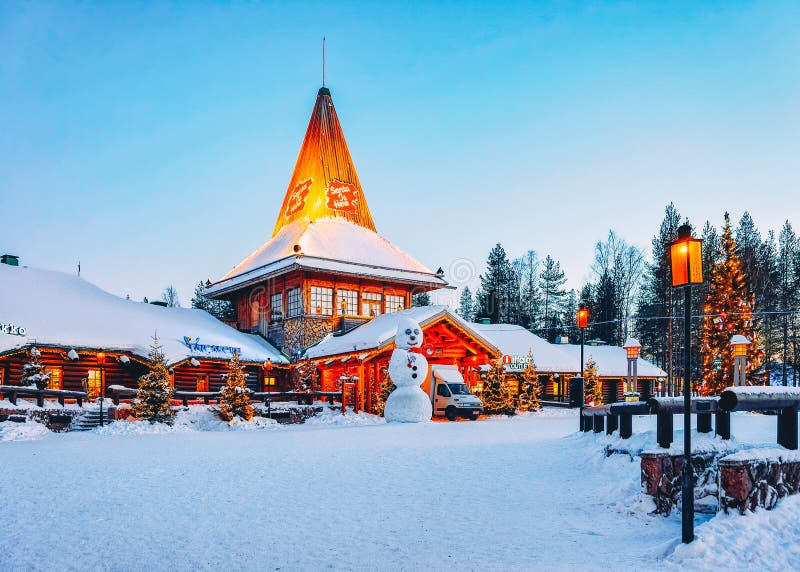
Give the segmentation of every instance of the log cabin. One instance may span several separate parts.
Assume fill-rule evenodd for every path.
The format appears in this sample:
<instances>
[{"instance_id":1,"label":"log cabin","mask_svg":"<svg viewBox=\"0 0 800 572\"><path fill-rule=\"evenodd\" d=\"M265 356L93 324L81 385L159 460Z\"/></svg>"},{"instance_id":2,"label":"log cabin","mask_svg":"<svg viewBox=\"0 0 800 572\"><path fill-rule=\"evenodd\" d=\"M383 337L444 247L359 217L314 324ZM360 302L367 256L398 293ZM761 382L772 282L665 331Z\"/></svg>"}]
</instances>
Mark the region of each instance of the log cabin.
<instances>
[{"instance_id":1,"label":"log cabin","mask_svg":"<svg viewBox=\"0 0 800 572\"><path fill-rule=\"evenodd\" d=\"M157 335L176 389L191 391L216 391L224 382L228 361L237 352L245 367L248 386L255 391L278 389L287 378L288 359L264 339L229 327L202 310L166 307L123 299L101 289L77 276L56 272L0 263L0 385L19 385L31 348L37 347L50 378L50 388L88 392L90 399L107 394L108 387L113 385L135 388L141 375L147 371L150 346Z\"/></svg>"}]
</instances>

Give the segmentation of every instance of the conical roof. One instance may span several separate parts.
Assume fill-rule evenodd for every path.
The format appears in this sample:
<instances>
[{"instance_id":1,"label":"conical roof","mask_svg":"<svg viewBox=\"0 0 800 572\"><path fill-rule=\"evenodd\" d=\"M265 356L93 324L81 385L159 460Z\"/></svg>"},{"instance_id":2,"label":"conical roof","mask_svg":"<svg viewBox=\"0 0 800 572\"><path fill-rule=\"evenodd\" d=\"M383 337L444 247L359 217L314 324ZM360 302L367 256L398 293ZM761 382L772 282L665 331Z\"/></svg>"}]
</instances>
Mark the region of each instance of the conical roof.
<instances>
[{"instance_id":1,"label":"conical roof","mask_svg":"<svg viewBox=\"0 0 800 572\"><path fill-rule=\"evenodd\" d=\"M283 228L296 221L315 221L325 218L342 218L372 231L376 230L367 204L328 88L322 87L318 93L316 101L289 185L273 231L273 238Z\"/></svg>"}]
</instances>

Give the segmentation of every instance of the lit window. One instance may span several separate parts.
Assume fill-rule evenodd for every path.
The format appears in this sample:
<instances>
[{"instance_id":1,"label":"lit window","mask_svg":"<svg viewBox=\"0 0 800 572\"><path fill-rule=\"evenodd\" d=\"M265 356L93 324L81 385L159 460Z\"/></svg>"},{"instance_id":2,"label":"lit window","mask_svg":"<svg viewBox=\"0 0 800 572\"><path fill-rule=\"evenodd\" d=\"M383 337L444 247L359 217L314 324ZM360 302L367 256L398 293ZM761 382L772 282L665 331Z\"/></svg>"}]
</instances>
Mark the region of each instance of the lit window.
<instances>
[{"instance_id":1,"label":"lit window","mask_svg":"<svg viewBox=\"0 0 800 572\"><path fill-rule=\"evenodd\" d=\"M282 319L283 315L283 299L282 292L277 292L279 293L272 294L270 298L270 311L272 320L278 320Z\"/></svg>"},{"instance_id":2,"label":"lit window","mask_svg":"<svg viewBox=\"0 0 800 572\"><path fill-rule=\"evenodd\" d=\"M507 383L510 391L512 395L516 395L518 393L519 389L519 383L517 380L513 379L507 379Z\"/></svg>"},{"instance_id":3,"label":"lit window","mask_svg":"<svg viewBox=\"0 0 800 572\"><path fill-rule=\"evenodd\" d=\"M386 304L385 313L391 313L403 310L404 309L405 297L403 296L390 295L386 295Z\"/></svg>"},{"instance_id":4,"label":"lit window","mask_svg":"<svg viewBox=\"0 0 800 572\"><path fill-rule=\"evenodd\" d=\"M310 290L310 297L312 313L323 315L332 315L333 311L333 289L331 288L312 286Z\"/></svg>"},{"instance_id":5,"label":"lit window","mask_svg":"<svg viewBox=\"0 0 800 572\"><path fill-rule=\"evenodd\" d=\"M358 291L352 290L337 289L337 307L340 314L349 315L356 315L358 311Z\"/></svg>"},{"instance_id":6,"label":"lit window","mask_svg":"<svg viewBox=\"0 0 800 572\"><path fill-rule=\"evenodd\" d=\"M196 383L196 391L201 392L208 392L209 390L208 380L208 376L202 376L197 378Z\"/></svg>"},{"instance_id":7,"label":"lit window","mask_svg":"<svg viewBox=\"0 0 800 572\"><path fill-rule=\"evenodd\" d=\"M300 288L292 288L287 290L287 316L292 317L301 315L303 312L302 297Z\"/></svg>"},{"instance_id":8,"label":"lit window","mask_svg":"<svg viewBox=\"0 0 800 572\"><path fill-rule=\"evenodd\" d=\"M265 388L273 388L277 385L276 378L271 376L265 376L264 380L264 384Z\"/></svg>"},{"instance_id":9,"label":"lit window","mask_svg":"<svg viewBox=\"0 0 800 572\"><path fill-rule=\"evenodd\" d=\"M100 370L88 370L87 375L87 392L90 399L94 399L98 397L102 390L102 374Z\"/></svg>"},{"instance_id":10,"label":"lit window","mask_svg":"<svg viewBox=\"0 0 800 572\"><path fill-rule=\"evenodd\" d=\"M362 299L362 315L369 316L376 316L381 314L382 299L382 295L379 293L364 292L361 297Z\"/></svg>"},{"instance_id":11,"label":"lit window","mask_svg":"<svg viewBox=\"0 0 800 572\"><path fill-rule=\"evenodd\" d=\"M62 369L54 367L45 367L45 372L50 374L50 378L48 388L58 390L62 389Z\"/></svg>"}]
</instances>

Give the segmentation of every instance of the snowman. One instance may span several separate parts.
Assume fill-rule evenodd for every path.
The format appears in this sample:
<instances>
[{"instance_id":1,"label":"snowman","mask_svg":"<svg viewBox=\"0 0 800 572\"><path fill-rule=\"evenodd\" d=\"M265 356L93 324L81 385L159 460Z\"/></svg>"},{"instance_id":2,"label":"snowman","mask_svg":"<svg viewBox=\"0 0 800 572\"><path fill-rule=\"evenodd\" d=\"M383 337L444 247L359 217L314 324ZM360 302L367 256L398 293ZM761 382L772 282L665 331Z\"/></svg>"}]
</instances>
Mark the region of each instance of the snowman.
<instances>
[{"instance_id":1,"label":"snowman","mask_svg":"<svg viewBox=\"0 0 800 572\"><path fill-rule=\"evenodd\" d=\"M430 421L432 416L432 407L430 397L419 387L428 375L428 363L424 356L419 352L423 339L423 335L419 324L414 319L403 317L399 320L395 340L396 348L393 352L389 364L389 375L396 388L389 396L385 404L384 416L388 422L407 422L412 423Z\"/></svg>"}]
</instances>

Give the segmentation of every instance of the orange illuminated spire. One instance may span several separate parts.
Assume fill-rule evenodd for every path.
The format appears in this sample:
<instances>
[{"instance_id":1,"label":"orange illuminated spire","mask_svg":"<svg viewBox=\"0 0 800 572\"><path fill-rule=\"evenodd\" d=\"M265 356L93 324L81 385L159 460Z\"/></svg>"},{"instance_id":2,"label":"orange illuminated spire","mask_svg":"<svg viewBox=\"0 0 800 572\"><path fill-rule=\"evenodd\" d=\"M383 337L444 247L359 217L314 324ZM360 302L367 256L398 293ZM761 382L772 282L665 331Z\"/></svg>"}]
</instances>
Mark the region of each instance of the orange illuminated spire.
<instances>
[{"instance_id":1,"label":"orange illuminated spire","mask_svg":"<svg viewBox=\"0 0 800 572\"><path fill-rule=\"evenodd\" d=\"M299 220L314 221L323 218L343 218L372 231L376 230L367 204L331 98L329 89L323 86L319 92L289 185L273 231L273 237L286 225Z\"/></svg>"}]
</instances>

